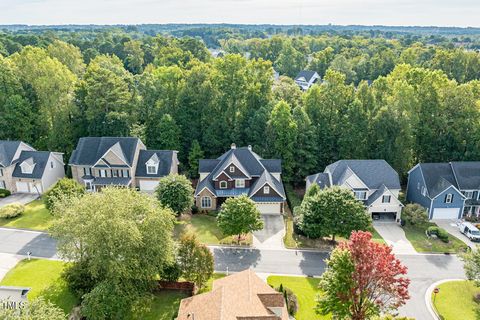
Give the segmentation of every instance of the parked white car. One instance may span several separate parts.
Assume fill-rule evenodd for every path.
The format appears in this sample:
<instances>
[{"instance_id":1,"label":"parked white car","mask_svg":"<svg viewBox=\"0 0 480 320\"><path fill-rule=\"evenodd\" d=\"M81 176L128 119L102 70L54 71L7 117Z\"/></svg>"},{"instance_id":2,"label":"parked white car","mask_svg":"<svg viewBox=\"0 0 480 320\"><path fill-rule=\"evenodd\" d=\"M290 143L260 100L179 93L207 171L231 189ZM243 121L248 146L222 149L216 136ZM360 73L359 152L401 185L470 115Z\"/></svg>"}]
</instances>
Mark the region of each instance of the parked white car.
<instances>
[{"instance_id":1,"label":"parked white car","mask_svg":"<svg viewBox=\"0 0 480 320\"><path fill-rule=\"evenodd\" d=\"M471 223L468 222L464 222L460 224L459 228L461 233L462 233L472 241L480 241L480 230L475 226Z\"/></svg>"}]
</instances>

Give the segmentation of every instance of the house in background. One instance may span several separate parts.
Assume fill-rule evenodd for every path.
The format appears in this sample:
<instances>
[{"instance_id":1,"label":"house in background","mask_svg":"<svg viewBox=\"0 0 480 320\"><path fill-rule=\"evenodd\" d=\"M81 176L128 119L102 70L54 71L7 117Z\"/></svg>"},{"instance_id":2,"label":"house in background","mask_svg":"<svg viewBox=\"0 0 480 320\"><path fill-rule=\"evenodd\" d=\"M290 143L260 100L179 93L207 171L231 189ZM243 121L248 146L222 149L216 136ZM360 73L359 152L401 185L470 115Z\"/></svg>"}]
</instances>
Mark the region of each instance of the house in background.
<instances>
[{"instance_id":1,"label":"house in background","mask_svg":"<svg viewBox=\"0 0 480 320\"><path fill-rule=\"evenodd\" d=\"M70 158L69 164L72 170L72 177L84 186L89 191L97 191L106 186L119 186L137 188L141 191L150 192L154 191L161 177L171 174L178 173L178 164L177 151L165 150L147 150L141 139L130 137L85 137L80 139Z\"/></svg>"},{"instance_id":2,"label":"house in background","mask_svg":"<svg viewBox=\"0 0 480 320\"><path fill-rule=\"evenodd\" d=\"M177 320L240 320L288 320L289 317L284 298L282 293L277 292L255 274L252 270L250 269L219 279L213 281L212 290L206 293L200 294L187 298L181 300L178 313Z\"/></svg>"},{"instance_id":3,"label":"house in background","mask_svg":"<svg viewBox=\"0 0 480 320\"><path fill-rule=\"evenodd\" d=\"M65 176L63 157L62 153L43 151L37 151L32 147L25 143L20 141L0 141L0 188L9 190L13 193L26 193L41 194L46 191L60 179Z\"/></svg>"},{"instance_id":4,"label":"house in background","mask_svg":"<svg viewBox=\"0 0 480 320\"><path fill-rule=\"evenodd\" d=\"M300 88L304 91L308 90L313 84L320 82L321 78L318 73L314 71L304 70L298 73L294 80L296 84L300 86Z\"/></svg>"},{"instance_id":5,"label":"house in background","mask_svg":"<svg viewBox=\"0 0 480 320\"><path fill-rule=\"evenodd\" d=\"M216 159L205 159L199 161L199 170L200 178L195 191L196 206L201 209L208 210L216 210L228 197L236 197L242 195L246 195L256 203L257 207L261 213L281 214L283 211L286 198L281 178L281 160L273 159L263 159L252 150L251 146L244 148L236 148L235 144L231 144L231 149Z\"/></svg>"},{"instance_id":6,"label":"house in background","mask_svg":"<svg viewBox=\"0 0 480 320\"><path fill-rule=\"evenodd\" d=\"M398 198L401 189L399 177L396 171L384 160L340 160L327 166L323 173L319 173L306 177L306 190L313 184L317 184L322 188L327 188L336 185L350 189L358 200L362 202L374 219L384 219L400 221L401 213L403 205Z\"/></svg>"},{"instance_id":7,"label":"house in background","mask_svg":"<svg viewBox=\"0 0 480 320\"><path fill-rule=\"evenodd\" d=\"M428 209L429 219L459 219L466 216L480 216L480 162L472 161L464 162L434 163L419 163L408 172L407 201L417 203Z\"/></svg>"}]
</instances>

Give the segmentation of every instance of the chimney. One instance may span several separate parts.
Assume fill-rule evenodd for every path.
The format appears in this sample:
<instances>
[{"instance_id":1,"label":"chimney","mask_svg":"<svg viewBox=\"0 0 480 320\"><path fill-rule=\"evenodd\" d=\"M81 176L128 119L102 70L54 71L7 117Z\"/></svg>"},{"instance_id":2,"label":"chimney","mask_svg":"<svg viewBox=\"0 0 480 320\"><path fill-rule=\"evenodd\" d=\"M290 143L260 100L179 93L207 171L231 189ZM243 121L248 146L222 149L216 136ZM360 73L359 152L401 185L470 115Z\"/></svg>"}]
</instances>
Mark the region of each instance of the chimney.
<instances>
[{"instance_id":1,"label":"chimney","mask_svg":"<svg viewBox=\"0 0 480 320\"><path fill-rule=\"evenodd\" d=\"M248 145L248 150L252 151L250 150L252 150L252 146L250 145Z\"/></svg>"},{"instance_id":2,"label":"chimney","mask_svg":"<svg viewBox=\"0 0 480 320\"><path fill-rule=\"evenodd\" d=\"M236 149L236 144L234 143L231 144L231 149Z\"/></svg>"}]
</instances>

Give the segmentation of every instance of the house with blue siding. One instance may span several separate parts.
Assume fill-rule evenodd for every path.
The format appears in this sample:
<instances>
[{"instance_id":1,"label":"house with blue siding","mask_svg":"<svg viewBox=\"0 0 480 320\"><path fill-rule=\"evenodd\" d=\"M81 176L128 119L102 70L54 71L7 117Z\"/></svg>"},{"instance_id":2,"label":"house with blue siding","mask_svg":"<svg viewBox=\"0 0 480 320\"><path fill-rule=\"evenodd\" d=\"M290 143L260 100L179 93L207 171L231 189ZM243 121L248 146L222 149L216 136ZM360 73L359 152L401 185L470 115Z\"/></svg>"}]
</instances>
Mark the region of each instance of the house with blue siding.
<instances>
[{"instance_id":1,"label":"house with blue siding","mask_svg":"<svg viewBox=\"0 0 480 320\"><path fill-rule=\"evenodd\" d=\"M418 203L427 209L429 215L429 219L459 219L469 216L480 216L480 162L472 161L464 162L434 163L419 163L408 172L407 199L408 202Z\"/></svg>"}]
</instances>

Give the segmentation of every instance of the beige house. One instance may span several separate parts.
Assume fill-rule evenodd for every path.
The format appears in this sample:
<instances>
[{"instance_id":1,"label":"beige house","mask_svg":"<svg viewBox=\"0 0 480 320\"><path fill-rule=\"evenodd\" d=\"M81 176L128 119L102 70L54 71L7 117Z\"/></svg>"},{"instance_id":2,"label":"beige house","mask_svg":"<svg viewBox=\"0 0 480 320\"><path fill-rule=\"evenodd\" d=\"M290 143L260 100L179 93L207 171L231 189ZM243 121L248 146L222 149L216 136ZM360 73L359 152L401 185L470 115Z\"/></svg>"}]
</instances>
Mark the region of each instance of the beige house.
<instances>
[{"instance_id":1,"label":"beige house","mask_svg":"<svg viewBox=\"0 0 480 320\"><path fill-rule=\"evenodd\" d=\"M37 151L26 143L19 141L0 141L0 188L9 190L13 193L23 193L42 194L57 182L57 181L65 176L63 157L62 153L43 151Z\"/></svg>"},{"instance_id":2,"label":"beige house","mask_svg":"<svg viewBox=\"0 0 480 320\"><path fill-rule=\"evenodd\" d=\"M212 291L183 299L180 304L177 320L263 320L288 320L289 316L283 295L273 289L253 272L249 269L214 281Z\"/></svg>"},{"instance_id":3,"label":"beige house","mask_svg":"<svg viewBox=\"0 0 480 320\"><path fill-rule=\"evenodd\" d=\"M72 177L85 187L89 191L98 191L103 187L112 185L136 188L142 191L149 192L153 192L158 184L160 178L169 174L178 173L178 164L177 151L165 150L147 150L146 147L140 139L131 137L86 137L80 139L75 150L73 152L69 162L72 172Z\"/></svg>"}]
</instances>

